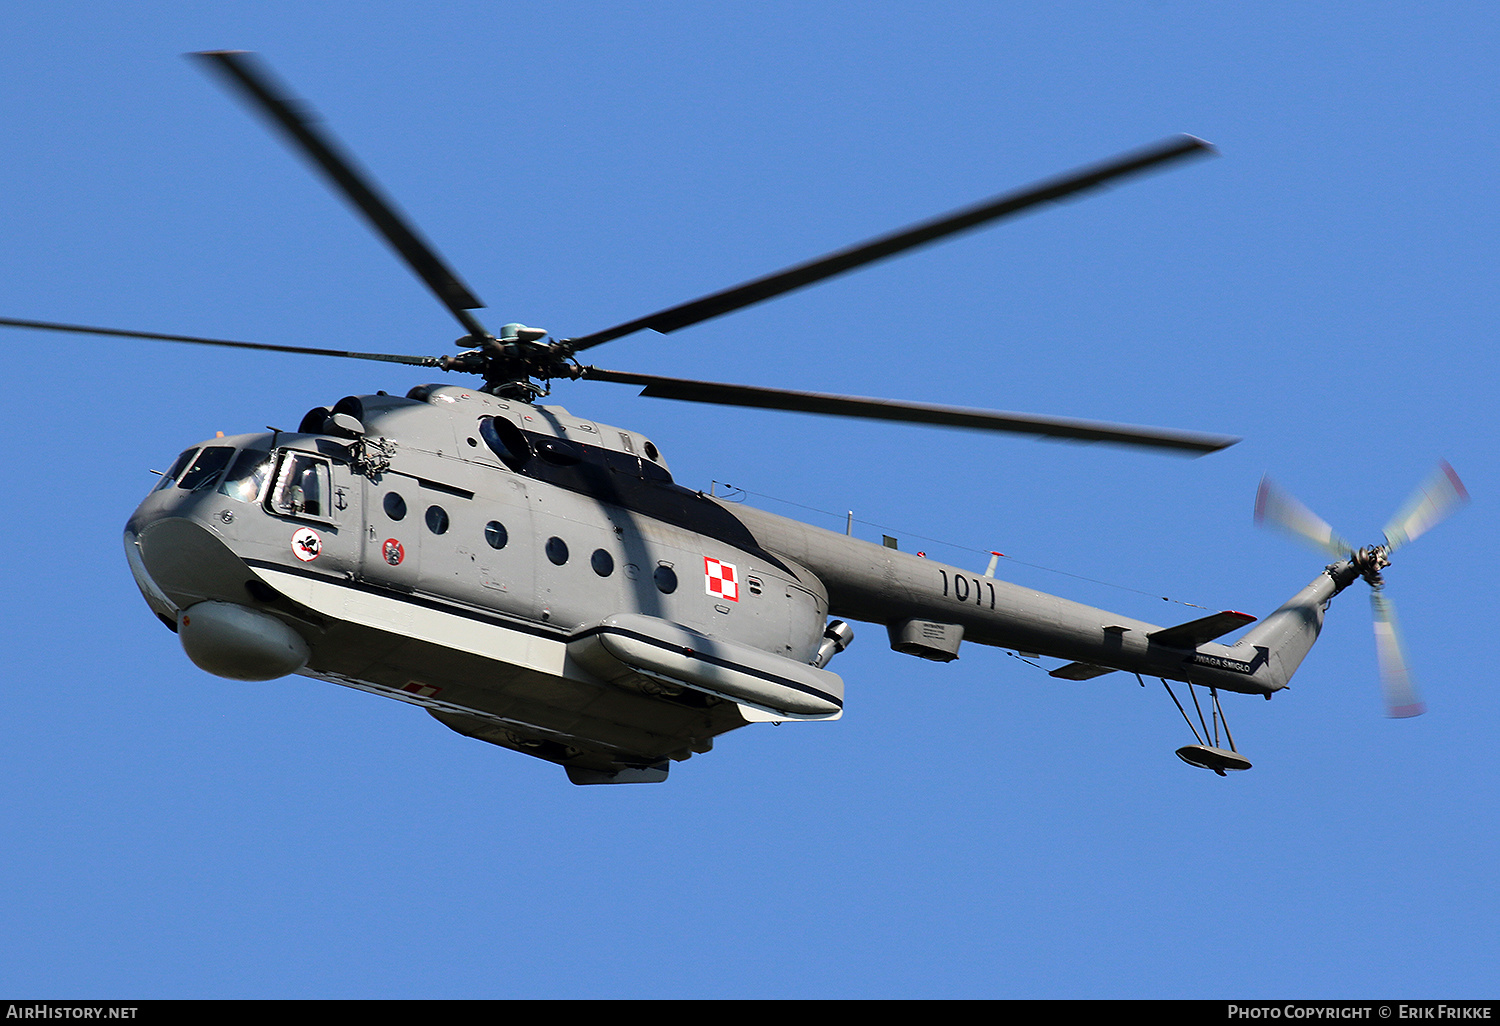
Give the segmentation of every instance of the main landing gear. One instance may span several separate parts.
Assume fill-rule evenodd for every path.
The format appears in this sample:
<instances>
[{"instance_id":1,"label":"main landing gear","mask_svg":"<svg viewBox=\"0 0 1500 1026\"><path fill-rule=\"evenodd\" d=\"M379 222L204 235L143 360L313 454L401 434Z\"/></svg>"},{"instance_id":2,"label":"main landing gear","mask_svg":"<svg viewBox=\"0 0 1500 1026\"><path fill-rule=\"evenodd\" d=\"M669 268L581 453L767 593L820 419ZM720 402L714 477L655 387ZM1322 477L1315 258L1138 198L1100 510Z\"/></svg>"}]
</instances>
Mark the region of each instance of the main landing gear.
<instances>
[{"instance_id":1,"label":"main landing gear","mask_svg":"<svg viewBox=\"0 0 1500 1026\"><path fill-rule=\"evenodd\" d=\"M1188 682L1187 686L1203 730L1201 735L1168 683L1162 678L1162 683L1199 743L1184 746L1176 750L1178 757L1190 765L1211 770L1221 776L1226 776L1228 771L1241 771L1251 769L1251 763L1237 751L1218 697L1217 688L1209 687L1212 722L1212 732L1205 718L1193 683ZM1228 749L1219 747L1221 723Z\"/></svg>"}]
</instances>

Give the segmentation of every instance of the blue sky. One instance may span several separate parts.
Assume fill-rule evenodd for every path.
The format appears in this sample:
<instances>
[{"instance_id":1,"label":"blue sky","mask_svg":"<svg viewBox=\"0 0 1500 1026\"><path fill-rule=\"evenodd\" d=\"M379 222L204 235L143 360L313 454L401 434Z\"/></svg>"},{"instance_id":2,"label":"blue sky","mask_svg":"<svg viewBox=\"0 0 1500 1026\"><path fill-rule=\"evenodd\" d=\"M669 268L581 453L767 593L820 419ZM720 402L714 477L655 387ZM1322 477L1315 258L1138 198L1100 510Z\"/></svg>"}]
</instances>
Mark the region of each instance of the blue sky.
<instances>
[{"instance_id":1,"label":"blue sky","mask_svg":"<svg viewBox=\"0 0 1500 1026\"><path fill-rule=\"evenodd\" d=\"M765 508L837 528L853 509L862 533L980 570L993 548L1008 579L1162 624L1227 607L1263 615L1317 574L1323 559L1250 523L1255 486L1266 471L1354 540L1367 541L1440 457L1453 463L1475 501L1399 556L1387 576L1430 713L1404 722L1382 717L1364 586L1343 594L1291 690L1269 703L1228 695L1229 722L1255 769L1224 780L1183 766L1171 752L1191 738L1165 694L1120 675L1066 684L1004 652L970 647L946 667L894 654L870 625L834 663L849 695L841 722L745 728L653 787L573 788L555 767L457 736L412 707L301 679L242 685L199 673L140 601L120 550L124 520L174 454L205 435L294 426L305 410L354 392L402 391L432 375L374 365L8 332L3 504L6 745L0 747L0 992L31 997L1495 997L1500 950L1495 730L1500 713L1487 641L1497 612L1483 546L1496 534L1497 21L1492 4L501 4L92 4L11 5L3 24L0 315L317 346L442 354L458 332L446 314L342 205L182 52L256 49L316 107L490 307L485 322L525 321L567 336L592 331L1178 131L1212 140L1223 156L1125 185L666 337L642 334L597 350L593 363L625 370L1242 434L1240 446L1203 459L641 400L623 385L559 384L552 400L594 419L649 432L684 484L738 484Z\"/></svg>"}]
</instances>

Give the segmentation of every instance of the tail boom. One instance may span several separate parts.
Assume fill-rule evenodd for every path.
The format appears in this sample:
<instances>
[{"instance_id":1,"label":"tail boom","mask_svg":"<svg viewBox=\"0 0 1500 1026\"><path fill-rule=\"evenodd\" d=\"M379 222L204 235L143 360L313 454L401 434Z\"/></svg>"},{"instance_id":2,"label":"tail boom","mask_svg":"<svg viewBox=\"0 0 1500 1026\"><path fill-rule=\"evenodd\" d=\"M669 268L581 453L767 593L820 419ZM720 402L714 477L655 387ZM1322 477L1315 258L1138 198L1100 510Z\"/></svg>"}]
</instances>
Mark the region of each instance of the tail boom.
<instances>
[{"instance_id":1,"label":"tail boom","mask_svg":"<svg viewBox=\"0 0 1500 1026\"><path fill-rule=\"evenodd\" d=\"M1198 646L1188 661L1191 675L1178 678L1237 691L1251 691L1269 694L1287 687L1291 678L1319 636L1327 607L1332 598L1360 575L1352 562L1345 560L1329 566L1316 578L1232 646L1209 643ZM1250 678L1254 687L1235 687L1215 678L1224 672Z\"/></svg>"},{"instance_id":2,"label":"tail boom","mask_svg":"<svg viewBox=\"0 0 1500 1026\"><path fill-rule=\"evenodd\" d=\"M830 615L897 628L914 623L949 628L947 649L925 657L953 659L961 641L1074 661L1078 680L1117 670L1210 686L1229 691L1267 695L1284 688L1320 633L1326 603L1359 574L1348 560L1331 566L1233 646L1203 640L1235 628L1234 617L1250 622L1243 614L1222 613L1168 629L930 560L737 505L734 510L766 550L783 554L814 573L827 588Z\"/></svg>"}]
</instances>

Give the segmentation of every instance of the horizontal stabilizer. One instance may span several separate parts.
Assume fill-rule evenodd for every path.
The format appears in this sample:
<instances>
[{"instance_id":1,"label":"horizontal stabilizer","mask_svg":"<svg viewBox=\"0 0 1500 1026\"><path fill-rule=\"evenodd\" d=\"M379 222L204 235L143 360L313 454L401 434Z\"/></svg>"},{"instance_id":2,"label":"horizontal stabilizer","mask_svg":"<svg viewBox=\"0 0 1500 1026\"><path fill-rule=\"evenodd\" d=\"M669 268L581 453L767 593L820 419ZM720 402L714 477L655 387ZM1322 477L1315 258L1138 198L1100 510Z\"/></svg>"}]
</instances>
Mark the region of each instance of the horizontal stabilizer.
<instances>
[{"instance_id":1,"label":"horizontal stabilizer","mask_svg":"<svg viewBox=\"0 0 1500 1026\"><path fill-rule=\"evenodd\" d=\"M1192 649L1205 642L1210 641L1255 621L1256 617L1237 611L1223 611L1182 624L1153 632L1148 635L1151 642L1175 648Z\"/></svg>"},{"instance_id":2,"label":"horizontal stabilizer","mask_svg":"<svg viewBox=\"0 0 1500 1026\"><path fill-rule=\"evenodd\" d=\"M1050 671L1049 675L1061 679L1081 681L1104 675L1115 671L1111 668L1080 662L1074 662Z\"/></svg>"}]
</instances>

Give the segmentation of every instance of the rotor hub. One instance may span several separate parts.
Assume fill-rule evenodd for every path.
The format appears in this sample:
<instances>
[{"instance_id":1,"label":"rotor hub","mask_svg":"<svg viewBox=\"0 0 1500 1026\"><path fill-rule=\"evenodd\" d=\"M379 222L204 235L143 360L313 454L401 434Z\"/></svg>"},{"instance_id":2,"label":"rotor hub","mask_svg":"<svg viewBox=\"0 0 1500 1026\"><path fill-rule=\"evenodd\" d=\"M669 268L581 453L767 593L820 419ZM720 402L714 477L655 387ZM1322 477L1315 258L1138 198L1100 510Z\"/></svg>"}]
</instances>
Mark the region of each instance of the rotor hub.
<instances>
[{"instance_id":1,"label":"rotor hub","mask_svg":"<svg viewBox=\"0 0 1500 1026\"><path fill-rule=\"evenodd\" d=\"M501 397L530 402L550 391L546 383L554 378L578 378L582 370L572 358L573 348L565 341L543 341L549 333L544 329L512 323L503 326L499 337L483 333L472 333L454 341L458 347L472 347L460 355L441 358L438 364L445 371L480 374L486 381L481 391Z\"/></svg>"},{"instance_id":2,"label":"rotor hub","mask_svg":"<svg viewBox=\"0 0 1500 1026\"><path fill-rule=\"evenodd\" d=\"M1351 561L1358 572L1371 587L1378 589L1383 587L1383 578L1380 572L1391 565L1389 558L1389 549L1386 545L1366 546L1351 554Z\"/></svg>"}]
</instances>

